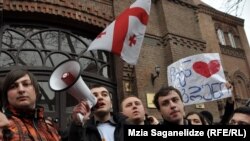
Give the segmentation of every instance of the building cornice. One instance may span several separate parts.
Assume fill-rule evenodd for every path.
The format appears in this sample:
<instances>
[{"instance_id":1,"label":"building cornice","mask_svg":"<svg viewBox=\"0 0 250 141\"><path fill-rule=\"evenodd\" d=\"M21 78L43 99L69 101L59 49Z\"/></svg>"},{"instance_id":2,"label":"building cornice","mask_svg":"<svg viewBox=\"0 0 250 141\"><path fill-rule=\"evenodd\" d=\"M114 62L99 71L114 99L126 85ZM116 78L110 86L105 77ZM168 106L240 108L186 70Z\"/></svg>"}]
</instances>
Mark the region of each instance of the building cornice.
<instances>
[{"instance_id":1,"label":"building cornice","mask_svg":"<svg viewBox=\"0 0 250 141\"><path fill-rule=\"evenodd\" d=\"M221 21L221 22L233 25L237 25L244 26L244 20L242 19L228 14L217 10L213 8L209 7L205 5L200 4L199 6L198 4L199 10L198 8L198 13L204 13L210 15L211 15L214 20Z\"/></svg>"},{"instance_id":2,"label":"building cornice","mask_svg":"<svg viewBox=\"0 0 250 141\"><path fill-rule=\"evenodd\" d=\"M169 0L167 1L173 2L182 6L188 7L189 8L195 9L199 8L195 5L181 0Z\"/></svg>"},{"instance_id":3,"label":"building cornice","mask_svg":"<svg viewBox=\"0 0 250 141\"><path fill-rule=\"evenodd\" d=\"M40 13L53 15L60 16L75 20L82 22L84 22L100 27L104 28L105 27L113 21L114 17L112 10L108 10L111 12L104 11L102 8L97 9L94 5L93 3L84 3L80 1L70 0L52 0L54 1L48 0L5 0L3 4L3 9L4 11L25 12ZM103 6L108 8L112 8L112 4L109 5L107 2L103 3L101 3L97 1L94 2L96 2L103 5Z\"/></svg>"}]
</instances>

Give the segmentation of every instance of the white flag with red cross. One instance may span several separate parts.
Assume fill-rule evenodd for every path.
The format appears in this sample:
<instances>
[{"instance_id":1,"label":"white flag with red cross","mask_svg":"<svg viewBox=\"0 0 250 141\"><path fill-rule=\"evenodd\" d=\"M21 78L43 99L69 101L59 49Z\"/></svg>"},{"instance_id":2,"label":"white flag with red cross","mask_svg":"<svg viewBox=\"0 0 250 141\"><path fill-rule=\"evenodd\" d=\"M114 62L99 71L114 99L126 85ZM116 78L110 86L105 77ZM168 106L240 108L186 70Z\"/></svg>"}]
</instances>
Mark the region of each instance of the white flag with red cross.
<instances>
[{"instance_id":1,"label":"white flag with red cross","mask_svg":"<svg viewBox=\"0 0 250 141\"><path fill-rule=\"evenodd\" d=\"M136 64L139 57L140 52L145 33L146 29L146 26L148 22L151 4L151 0L136 0L131 6L120 14L104 31L99 34L96 38L90 45L88 49L88 51L93 50L105 50L121 56L121 58L129 64L134 65Z\"/></svg>"}]
</instances>

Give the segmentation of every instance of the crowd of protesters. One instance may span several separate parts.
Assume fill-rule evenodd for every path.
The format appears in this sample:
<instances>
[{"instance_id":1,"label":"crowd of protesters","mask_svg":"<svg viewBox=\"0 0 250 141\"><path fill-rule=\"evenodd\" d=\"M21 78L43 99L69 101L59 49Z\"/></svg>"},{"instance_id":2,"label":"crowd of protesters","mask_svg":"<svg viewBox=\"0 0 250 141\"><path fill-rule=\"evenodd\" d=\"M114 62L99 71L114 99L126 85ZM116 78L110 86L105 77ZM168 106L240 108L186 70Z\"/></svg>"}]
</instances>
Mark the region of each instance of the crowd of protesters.
<instances>
[{"instance_id":1,"label":"crowd of protesters","mask_svg":"<svg viewBox=\"0 0 250 141\"><path fill-rule=\"evenodd\" d=\"M55 141L59 140L90 141L100 141L104 140L109 141L124 141L123 132L124 125L189 125L210 125L214 124L213 119L213 115L207 111L186 113L185 110L183 100L179 90L171 86L162 86L159 91L156 92L153 101L158 111L162 117L162 121L159 120L152 115L148 115L146 109L143 105L142 101L136 96L130 96L123 99L120 106L122 112L116 113L112 111L112 98L108 89L102 85L94 85L90 87L91 92L97 99L97 103L91 110L86 101L82 101L73 108L71 119L71 123L67 129L63 139L57 130L44 114L44 108L36 104L39 96L39 86L33 74L26 70L19 68L15 68L7 74L1 85L1 104L2 110L0 113L0 140L13 141L19 140L22 141L30 140L37 141ZM218 124L243 125L250 125L250 107L248 105L234 109L234 105L233 101L227 100L227 102L224 115ZM79 113L83 115L83 119L80 119L78 115ZM230 90L233 87L229 86Z\"/></svg>"}]
</instances>

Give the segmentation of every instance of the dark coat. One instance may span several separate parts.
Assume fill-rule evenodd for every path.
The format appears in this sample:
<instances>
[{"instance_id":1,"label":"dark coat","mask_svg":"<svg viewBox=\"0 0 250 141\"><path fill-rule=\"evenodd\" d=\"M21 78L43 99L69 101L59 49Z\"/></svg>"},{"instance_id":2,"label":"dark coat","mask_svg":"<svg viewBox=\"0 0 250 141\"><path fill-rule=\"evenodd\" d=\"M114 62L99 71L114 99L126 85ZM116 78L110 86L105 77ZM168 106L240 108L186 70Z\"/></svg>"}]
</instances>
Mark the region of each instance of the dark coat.
<instances>
[{"instance_id":1,"label":"dark coat","mask_svg":"<svg viewBox=\"0 0 250 141\"><path fill-rule=\"evenodd\" d=\"M69 131L69 135L68 140L71 141L101 141L101 137L98 131L95 119L93 117L85 123L84 126L78 126L73 123L71 125ZM123 126L125 122L126 117L120 114L113 114L112 113L113 119L116 123L115 125L114 140L117 141L123 141L124 139Z\"/></svg>"},{"instance_id":2,"label":"dark coat","mask_svg":"<svg viewBox=\"0 0 250 141\"><path fill-rule=\"evenodd\" d=\"M169 126L174 125L178 125L178 124L164 120L163 121L161 124L162 125L171 125ZM184 125L191 125L191 123L186 119L184 119Z\"/></svg>"}]
</instances>

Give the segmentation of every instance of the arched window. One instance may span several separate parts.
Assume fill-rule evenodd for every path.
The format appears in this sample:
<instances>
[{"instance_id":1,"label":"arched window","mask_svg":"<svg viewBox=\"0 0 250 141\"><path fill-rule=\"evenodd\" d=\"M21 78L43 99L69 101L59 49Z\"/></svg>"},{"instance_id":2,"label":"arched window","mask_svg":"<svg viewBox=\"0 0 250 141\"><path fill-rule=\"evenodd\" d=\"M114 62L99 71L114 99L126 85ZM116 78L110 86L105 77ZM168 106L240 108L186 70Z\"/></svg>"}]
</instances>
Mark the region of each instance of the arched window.
<instances>
[{"instance_id":1,"label":"arched window","mask_svg":"<svg viewBox=\"0 0 250 141\"><path fill-rule=\"evenodd\" d=\"M236 81L237 83L236 82L237 87L236 90L239 97L243 99L246 98L247 93L246 89L246 85L243 79L239 77L238 76Z\"/></svg>"},{"instance_id":2,"label":"arched window","mask_svg":"<svg viewBox=\"0 0 250 141\"><path fill-rule=\"evenodd\" d=\"M73 58L78 60L82 66L83 71L92 73L101 77L108 79L112 79L110 56L110 54L104 51L95 51L87 52L88 45L91 43L91 39L80 35L74 34L72 32L57 28L36 27L20 26L5 26L3 31L2 38L2 45L0 55L0 67L5 68L16 65L35 67L39 67L51 69L61 62L68 59Z\"/></svg>"},{"instance_id":3,"label":"arched window","mask_svg":"<svg viewBox=\"0 0 250 141\"><path fill-rule=\"evenodd\" d=\"M236 48L236 44L235 41L233 34L229 32L228 35L229 40L232 47L235 48Z\"/></svg>"},{"instance_id":4,"label":"arched window","mask_svg":"<svg viewBox=\"0 0 250 141\"><path fill-rule=\"evenodd\" d=\"M217 35L219 39L220 44L225 45L226 45L224 34L224 33L221 29L217 29Z\"/></svg>"},{"instance_id":5,"label":"arched window","mask_svg":"<svg viewBox=\"0 0 250 141\"><path fill-rule=\"evenodd\" d=\"M65 128L67 123L67 119L70 119L73 107L79 102L74 97L66 91L55 92L50 89L48 80L54 68L63 61L69 59L74 59L79 61L82 69L80 76L88 86L95 83L106 85L115 100L116 98L116 88L113 58L111 53L99 50L91 51L87 51L87 49L92 40L87 34L73 30L47 26L34 23L34 25L30 24L20 24L18 23L14 24L5 23L5 25L1 25L1 30L0 55L0 71L1 79L8 70L13 66L23 66L28 69L33 73L34 73L39 83L41 97L39 97L38 104L44 107L46 116L49 116L58 119L60 128ZM118 104L114 100L114 110L118 109Z\"/></svg>"},{"instance_id":6,"label":"arched window","mask_svg":"<svg viewBox=\"0 0 250 141\"><path fill-rule=\"evenodd\" d=\"M239 71L236 71L234 75L234 79L235 91L237 97L241 99L246 99L247 97L247 92L248 94L247 87L247 80L245 75L243 75L245 74Z\"/></svg>"}]
</instances>

